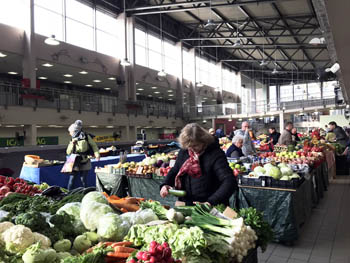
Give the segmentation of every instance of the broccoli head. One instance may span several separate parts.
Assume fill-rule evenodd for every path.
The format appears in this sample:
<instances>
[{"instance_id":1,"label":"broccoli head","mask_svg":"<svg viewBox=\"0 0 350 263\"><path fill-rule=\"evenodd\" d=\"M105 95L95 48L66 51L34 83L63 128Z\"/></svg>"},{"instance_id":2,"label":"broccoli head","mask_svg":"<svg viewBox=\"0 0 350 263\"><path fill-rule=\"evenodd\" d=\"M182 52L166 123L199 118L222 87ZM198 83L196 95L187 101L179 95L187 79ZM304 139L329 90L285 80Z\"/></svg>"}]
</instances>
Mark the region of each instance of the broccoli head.
<instances>
[{"instance_id":1,"label":"broccoli head","mask_svg":"<svg viewBox=\"0 0 350 263\"><path fill-rule=\"evenodd\" d=\"M75 229L73 225L74 219L74 217L64 212L61 214L56 214L51 217L49 221L50 221L51 224L53 224L55 228L59 229L64 235L64 236L68 237L74 233L75 231Z\"/></svg>"},{"instance_id":2,"label":"broccoli head","mask_svg":"<svg viewBox=\"0 0 350 263\"><path fill-rule=\"evenodd\" d=\"M32 212L23 213L18 215L15 219L15 224L18 225L23 225L29 228L34 232L36 231L40 231L41 229L49 227L49 226L44 216L38 212L36 212L32 211Z\"/></svg>"}]
</instances>

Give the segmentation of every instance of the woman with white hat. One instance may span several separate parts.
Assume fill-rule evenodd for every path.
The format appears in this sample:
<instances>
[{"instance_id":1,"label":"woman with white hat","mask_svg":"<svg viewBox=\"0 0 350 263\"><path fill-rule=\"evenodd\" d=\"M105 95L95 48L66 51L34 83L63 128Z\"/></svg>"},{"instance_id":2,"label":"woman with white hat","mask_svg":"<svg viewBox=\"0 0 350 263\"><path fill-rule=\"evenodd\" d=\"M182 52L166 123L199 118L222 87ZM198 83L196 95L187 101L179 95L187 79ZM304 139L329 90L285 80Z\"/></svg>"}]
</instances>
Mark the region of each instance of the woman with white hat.
<instances>
[{"instance_id":1,"label":"woman with white hat","mask_svg":"<svg viewBox=\"0 0 350 263\"><path fill-rule=\"evenodd\" d=\"M97 144L93 140L89 134L85 133L82 129L82 120L78 120L69 126L68 131L72 138L68 146L66 151L67 155L74 154L78 154L80 158L79 159L79 163L75 164L72 174L70 176L68 184L68 190L72 190L74 178L79 175L82 183L83 187L87 187L87 177L88 173L91 168L91 162L89 158L90 155L94 155L97 160L101 159L100 158L99 150Z\"/></svg>"}]
</instances>

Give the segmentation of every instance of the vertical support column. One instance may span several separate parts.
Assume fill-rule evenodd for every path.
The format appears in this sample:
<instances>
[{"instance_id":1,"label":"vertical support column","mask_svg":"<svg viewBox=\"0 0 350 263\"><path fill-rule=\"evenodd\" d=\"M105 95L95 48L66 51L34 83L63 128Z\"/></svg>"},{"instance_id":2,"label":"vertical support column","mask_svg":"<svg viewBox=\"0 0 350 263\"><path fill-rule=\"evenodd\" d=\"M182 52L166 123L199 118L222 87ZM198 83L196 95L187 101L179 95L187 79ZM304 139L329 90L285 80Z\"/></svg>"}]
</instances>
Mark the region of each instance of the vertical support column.
<instances>
[{"instance_id":1,"label":"vertical support column","mask_svg":"<svg viewBox=\"0 0 350 263\"><path fill-rule=\"evenodd\" d=\"M31 6L29 6L30 14L28 18L28 25L24 32L24 55L22 63L23 69L23 78L31 80L30 81L30 88L36 88L36 64L35 43L35 39L34 16L34 0L31 0L27 3Z\"/></svg>"},{"instance_id":2,"label":"vertical support column","mask_svg":"<svg viewBox=\"0 0 350 263\"><path fill-rule=\"evenodd\" d=\"M216 106L219 108L218 111L218 115L222 115L221 114L225 115L226 112L225 112L223 96L223 62L219 62L218 67L219 65L220 76L220 80L218 84L217 83L218 87L213 87L216 88L217 96L217 98L216 98L220 105Z\"/></svg>"},{"instance_id":3,"label":"vertical support column","mask_svg":"<svg viewBox=\"0 0 350 263\"><path fill-rule=\"evenodd\" d=\"M125 141L129 141L130 133L130 127L131 126L127 125L125 127Z\"/></svg>"},{"instance_id":4,"label":"vertical support column","mask_svg":"<svg viewBox=\"0 0 350 263\"><path fill-rule=\"evenodd\" d=\"M137 131L136 126L127 126L128 128L127 127L128 135L128 141L136 141L136 133Z\"/></svg>"},{"instance_id":5,"label":"vertical support column","mask_svg":"<svg viewBox=\"0 0 350 263\"><path fill-rule=\"evenodd\" d=\"M321 94L320 92L321 96L321 98L322 100L324 96L323 95L323 80L320 84L320 90Z\"/></svg>"},{"instance_id":6,"label":"vertical support column","mask_svg":"<svg viewBox=\"0 0 350 263\"><path fill-rule=\"evenodd\" d=\"M180 75L177 79L176 92L176 116L182 118L183 116L183 106L184 102L183 97L184 94L183 89L184 91L183 82L184 84L183 79L183 53L182 42L180 42L176 44L177 49L180 51L180 60L181 70Z\"/></svg>"},{"instance_id":7,"label":"vertical support column","mask_svg":"<svg viewBox=\"0 0 350 263\"><path fill-rule=\"evenodd\" d=\"M196 96L196 83L197 79L196 74L196 62L195 49L192 49L188 52L193 56L194 66L194 79L191 80L190 89L189 100L191 117L197 117L197 110L196 105L197 107Z\"/></svg>"},{"instance_id":8,"label":"vertical support column","mask_svg":"<svg viewBox=\"0 0 350 263\"><path fill-rule=\"evenodd\" d=\"M132 65L127 68L128 72L128 95L129 95L128 99L132 101L136 101L136 88L135 73L134 75L136 62L135 57L135 26L134 28L135 22L135 18L133 17L128 17L127 20L127 30L128 40L126 44L128 45L128 57L131 64Z\"/></svg>"},{"instance_id":9,"label":"vertical support column","mask_svg":"<svg viewBox=\"0 0 350 263\"><path fill-rule=\"evenodd\" d=\"M27 146L31 145L32 146L37 145L37 129L36 124L30 124L32 125L28 125L24 126L25 134L26 137L24 141L24 145Z\"/></svg>"},{"instance_id":10,"label":"vertical support column","mask_svg":"<svg viewBox=\"0 0 350 263\"><path fill-rule=\"evenodd\" d=\"M280 112L279 116L280 128L280 133L282 133L284 129L284 112Z\"/></svg>"}]
</instances>

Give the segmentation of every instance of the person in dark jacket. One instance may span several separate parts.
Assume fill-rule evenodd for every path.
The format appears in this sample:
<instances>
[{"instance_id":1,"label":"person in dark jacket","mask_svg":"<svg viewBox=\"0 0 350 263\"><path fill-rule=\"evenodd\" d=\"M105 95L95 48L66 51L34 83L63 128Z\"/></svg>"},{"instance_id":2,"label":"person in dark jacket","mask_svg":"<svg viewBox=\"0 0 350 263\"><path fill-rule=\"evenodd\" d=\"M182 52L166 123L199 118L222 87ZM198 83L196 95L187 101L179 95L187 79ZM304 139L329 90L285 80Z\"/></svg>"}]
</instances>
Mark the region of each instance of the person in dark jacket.
<instances>
[{"instance_id":1,"label":"person in dark jacket","mask_svg":"<svg viewBox=\"0 0 350 263\"><path fill-rule=\"evenodd\" d=\"M269 142L272 142L273 145L276 145L278 142L279 138L281 134L279 132L275 131L277 130L273 127L269 129L269 134L270 132L269 138Z\"/></svg>"},{"instance_id":2,"label":"person in dark jacket","mask_svg":"<svg viewBox=\"0 0 350 263\"><path fill-rule=\"evenodd\" d=\"M173 188L186 191L186 196L178 199L184 202L189 206L196 202L207 203L211 205L224 204L228 205L229 199L238 187L236 180L228 164L225 154L220 148L219 144L215 140L208 132L196 123L191 123L184 127L179 137L179 141L182 148L179 153L174 167L170 170L160 188L160 194L164 199L169 193L169 189Z\"/></svg>"},{"instance_id":3,"label":"person in dark jacket","mask_svg":"<svg viewBox=\"0 0 350 263\"><path fill-rule=\"evenodd\" d=\"M291 130L293 141L295 142L299 142L300 140L299 136L298 135L297 130L295 127Z\"/></svg>"},{"instance_id":4,"label":"person in dark jacket","mask_svg":"<svg viewBox=\"0 0 350 263\"><path fill-rule=\"evenodd\" d=\"M237 158L239 158L245 155L243 153L242 150L242 149L244 138L244 137L240 135L238 135L234 137L232 141L232 145L227 149L226 153L226 157Z\"/></svg>"},{"instance_id":5,"label":"person in dark jacket","mask_svg":"<svg viewBox=\"0 0 350 263\"><path fill-rule=\"evenodd\" d=\"M235 132L237 128L234 126L233 125L232 130L229 135L229 139L232 140L235 135Z\"/></svg>"},{"instance_id":6,"label":"person in dark jacket","mask_svg":"<svg viewBox=\"0 0 350 263\"><path fill-rule=\"evenodd\" d=\"M342 127L338 126L336 122L333 121L328 124L329 126L329 132L333 132L335 134L336 138L336 142L340 144L345 147L346 145L347 147L348 141L349 139L344 130Z\"/></svg>"}]
</instances>

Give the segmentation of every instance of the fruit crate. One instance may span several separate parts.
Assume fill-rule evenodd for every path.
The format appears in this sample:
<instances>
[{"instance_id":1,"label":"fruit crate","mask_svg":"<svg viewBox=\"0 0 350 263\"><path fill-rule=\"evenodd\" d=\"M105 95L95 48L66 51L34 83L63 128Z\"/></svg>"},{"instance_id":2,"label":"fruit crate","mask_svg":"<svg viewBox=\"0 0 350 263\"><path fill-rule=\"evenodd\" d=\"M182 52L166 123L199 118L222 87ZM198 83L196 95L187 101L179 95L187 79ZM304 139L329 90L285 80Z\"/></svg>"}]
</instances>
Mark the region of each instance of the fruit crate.
<instances>
[{"instance_id":1,"label":"fruit crate","mask_svg":"<svg viewBox=\"0 0 350 263\"><path fill-rule=\"evenodd\" d=\"M278 188L293 189L297 189L304 181L305 180L304 177L302 177L299 179L295 178L291 180L287 181L276 180L272 178L271 179L271 187Z\"/></svg>"},{"instance_id":2,"label":"fruit crate","mask_svg":"<svg viewBox=\"0 0 350 263\"><path fill-rule=\"evenodd\" d=\"M124 168L113 168L112 173L112 174L117 175L122 175L120 176L126 175L126 169Z\"/></svg>"}]
</instances>

